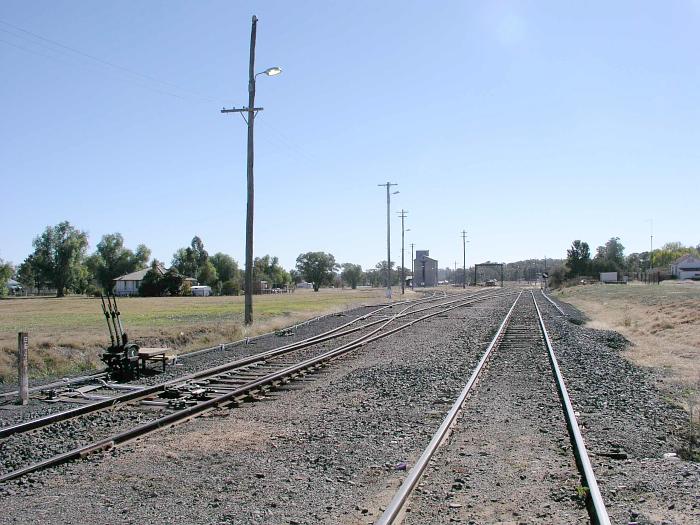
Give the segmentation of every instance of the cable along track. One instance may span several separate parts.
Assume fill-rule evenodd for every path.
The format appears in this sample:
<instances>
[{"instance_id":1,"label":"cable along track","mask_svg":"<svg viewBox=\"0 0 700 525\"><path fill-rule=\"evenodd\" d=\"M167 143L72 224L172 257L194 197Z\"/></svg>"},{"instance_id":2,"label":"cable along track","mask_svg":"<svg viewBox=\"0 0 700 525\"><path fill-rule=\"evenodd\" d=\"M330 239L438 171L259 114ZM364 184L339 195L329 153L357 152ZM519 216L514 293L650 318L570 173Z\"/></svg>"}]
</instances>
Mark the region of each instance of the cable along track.
<instances>
[{"instance_id":1,"label":"cable along track","mask_svg":"<svg viewBox=\"0 0 700 525\"><path fill-rule=\"evenodd\" d=\"M439 523L449 521L491 523L511 520L530 523L592 523L596 525L610 525L609 519L535 295L531 292L520 292L469 379L426 448L410 470L375 525ZM586 510L576 503L577 497L586 502Z\"/></svg>"},{"instance_id":2,"label":"cable along track","mask_svg":"<svg viewBox=\"0 0 700 525\"><path fill-rule=\"evenodd\" d=\"M481 291L476 293L453 295L436 304L426 304L428 300L416 301L384 319L374 319L360 326L352 326L348 323L329 332L205 371L136 392L132 392L64 413L0 429L0 449L5 456L0 464L0 482L9 481L30 473L83 457L95 451L106 450L221 407L229 407L318 370L333 360L374 341L388 336L448 311L507 294L503 292ZM163 401L159 394L172 387L187 388L193 395L188 397L186 403L174 410L172 404ZM324 347L324 343L336 339L344 340L340 345L330 349ZM53 454L43 459L36 458L34 452ZM62 438L67 434L75 438L65 443ZM26 465L27 457L39 462ZM274 360L283 355L285 360ZM98 438L94 437L96 427Z\"/></svg>"}]
</instances>

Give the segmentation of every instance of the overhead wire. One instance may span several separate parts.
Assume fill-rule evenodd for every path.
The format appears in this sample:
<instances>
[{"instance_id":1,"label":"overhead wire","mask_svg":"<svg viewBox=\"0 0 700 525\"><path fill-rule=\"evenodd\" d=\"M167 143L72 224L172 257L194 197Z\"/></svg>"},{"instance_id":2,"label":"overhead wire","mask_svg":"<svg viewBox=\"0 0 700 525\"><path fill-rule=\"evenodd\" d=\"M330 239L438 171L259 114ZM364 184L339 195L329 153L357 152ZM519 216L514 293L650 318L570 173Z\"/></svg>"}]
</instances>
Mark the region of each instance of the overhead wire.
<instances>
[{"instance_id":1,"label":"overhead wire","mask_svg":"<svg viewBox=\"0 0 700 525\"><path fill-rule=\"evenodd\" d=\"M10 29L0 27L0 31L22 40L26 43L40 46L42 51L48 51L51 55L1 38L0 42L27 53L75 66L83 66L93 68L97 65L103 66L114 72L125 74L125 78L138 81L139 85L160 94L184 100L211 103L217 103L223 106L222 99L198 92L118 64L36 33L1 19L0 23ZM317 160L312 154L267 120L261 120L262 127L269 132L269 136L261 135L262 140L276 147L286 150L291 155L311 164L317 164ZM158 84L181 92L187 96L147 84L149 82ZM79 59L78 63L72 60Z\"/></svg>"}]
</instances>

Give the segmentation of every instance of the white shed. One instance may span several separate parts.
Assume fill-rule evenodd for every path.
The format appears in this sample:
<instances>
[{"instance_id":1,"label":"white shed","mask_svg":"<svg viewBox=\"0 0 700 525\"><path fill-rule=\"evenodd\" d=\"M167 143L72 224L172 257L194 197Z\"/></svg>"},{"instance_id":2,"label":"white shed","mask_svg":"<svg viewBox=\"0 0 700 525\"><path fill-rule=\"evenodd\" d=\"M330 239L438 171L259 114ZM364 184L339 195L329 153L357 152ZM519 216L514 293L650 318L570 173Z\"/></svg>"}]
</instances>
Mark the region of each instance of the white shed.
<instances>
[{"instance_id":1,"label":"white shed","mask_svg":"<svg viewBox=\"0 0 700 525\"><path fill-rule=\"evenodd\" d=\"M600 272L600 282L603 283L617 283L618 281L618 276L617 272Z\"/></svg>"}]
</instances>

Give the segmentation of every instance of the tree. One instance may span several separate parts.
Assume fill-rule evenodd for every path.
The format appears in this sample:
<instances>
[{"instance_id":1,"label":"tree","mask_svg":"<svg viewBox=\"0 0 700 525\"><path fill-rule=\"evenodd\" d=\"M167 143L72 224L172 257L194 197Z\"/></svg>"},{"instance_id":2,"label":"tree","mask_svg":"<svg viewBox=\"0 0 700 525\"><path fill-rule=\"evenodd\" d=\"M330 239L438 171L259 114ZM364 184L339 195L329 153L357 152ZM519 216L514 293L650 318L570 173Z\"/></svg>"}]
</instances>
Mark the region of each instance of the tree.
<instances>
[{"instance_id":1,"label":"tree","mask_svg":"<svg viewBox=\"0 0 700 525\"><path fill-rule=\"evenodd\" d=\"M620 242L619 237L613 237L608 240L604 246L597 247L595 256L592 262L592 268L595 273L609 271L620 271L624 269L624 247Z\"/></svg>"},{"instance_id":2,"label":"tree","mask_svg":"<svg viewBox=\"0 0 700 525\"><path fill-rule=\"evenodd\" d=\"M291 282L291 277L281 266L277 257L266 255L264 257L256 258L254 259L253 268L254 281L264 280L268 281L273 287L282 287Z\"/></svg>"},{"instance_id":3,"label":"tree","mask_svg":"<svg viewBox=\"0 0 700 525\"><path fill-rule=\"evenodd\" d=\"M347 263L342 265L341 277L352 289L356 289L363 275L363 271L361 266L357 264Z\"/></svg>"},{"instance_id":4,"label":"tree","mask_svg":"<svg viewBox=\"0 0 700 525\"><path fill-rule=\"evenodd\" d=\"M66 290L74 286L82 275L80 269L83 264L88 242L87 234L74 228L69 222L65 221L53 227L49 227L39 236L34 239L33 244L35 250L32 255L32 271L40 274L43 281L51 284L57 291L57 297L63 297Z\"/></svg>"},{"instance_id":5,"label":"tree","mask_svg":"<svg viewBox=\"0 0 700 525\"><path fill-rule=\"evenodd\" d=\"M215 286L218 281L219 281L219 277L216 269L210 260L208 260L200 266L199 271L197 275L197 280L200 284L212 286Z\"/></svg>"},{"instance_id":6,"label":"tree","mask_svg":"<svg viewBox=\"0 0 700 525\"><path fill-rule=\"evenodd\" d=\"M572 276L577 276L586 275L590 268L590 249L588 243L578 240L574 240L570 249L567 250L567 265L570 270L569 274Z\"/></svg>"},{"instance_id":7,"label":"tree","mask_svg":"<svg viewBox=\"0 0 700 525\"><path fill-rule=\"evenodd\" d=\"M302 277L308 282L313 284L314 291L318 292L320 286L327 284L332 284L334 276L334 271L338 269L339 265L337 264L333 255L329 253L319 252L307 252L298 256L296 260L296 267Z\"/></svg>"},{"instance_id":8,"label":"tree","mask_svg":"<svg viewBox=\"0 0 700 525\"><path fill-rule=\"evenodd\" d=\"M4 261L0 257L0 297L6 294L8 290L6 285L9 279L13 276L14 272L14 268L12 264Z\"/></svg>"},{"instance_id":9,"label":"tree","mask_svg":"<svg viewBox=\"0 0 700 525\"><path fill-rule=\"evenodd\" d=\"M240 285L237 280L229 279L231 280L224 281L222 285L221 290L222 295L238 295L240 289Z\"/></svg>"},{"instance_id":10,"label":"tree","mask_svg":"<svg viewBox=\"0 0 700 525\"><path fill-rule=\"evenodd\" d=\"M152 252L143 244L138 245L135 252L125 248L122 234L118 233L104 235L96 248L96 252L87 258L86 264L99 286L104 290L109 291L113 286L113 280L117 277L145 268Z\"/></svg>"},{"instance_id":11,"label":"tree","mask_svg":"<svg viewBox=\"0 0 700 525\"><path fill-rule=\"evenodd\" d=\"M34 287L36 288L37 292L44 286L45 282L43 277L39 272L36 266L34 255L29 255L21 265L17 268L17 280L27 288Z\"/></svg>"},{"instance_id":12,"label":"tree","mask_svg":"<svg viewBox=\"0 0 700 525\"><path fill-rule=\"evenodd\" d=\"M207 252L204 248L202 240L198 236L194 236L189 247L178 249L173 256L172 262L171 266L177 269L180 274L189 277L197 277L201 268L207 262L209 257Z\"/></svg>"},{"instance_id":13,"label":"tree","mask_svg":"<svg viewBox=\"0 0 700 525\"><path fill-rule=\"evenodd\" d=\"M209 260L213 265L216 270L218 277L221 282L226 282L230 280L239 280L239 270L237 262L229 255L219 252L210 257Z\"/></svg>"},{"instance_id":14,"label":"tree","mask_svg":"<svg viewBox=\"0 0 700 525\"><path fill-rule=\"evenodd\" d=\"M386 287L387 264L386 260L382 260L374 266L380 273L382 284ZM394 269L396 265L395 261L391 261L390 267L391 285L394 286L398 285L400 280L400 271L398 272Z\"/></svg>"},{"instance_id":15,"label":"tree","mask_svg":"<svg viewBox=\"0 0 700 525\"><path fill-rule=\"evenodd\" d=\"M688 254L698 256L699 254L697 249L689 246L687 247L680 242L670 242L665 244L659 249L653 251L653 263L654 267L661 267L668 266L681 257Z\"/></svg>"},{"instance_id":16,"label":"tree","mask_svg":"<svg viewBox=\"0 0 700 525\"><path fill-rule=\"evenodd\" d=\"M176 296L182 295L183 287L185 276L181 275L176 269L171 267L163 276L162 281L164 290L167 295Z\"/></svg>"},{"instance_id":17,"label":"tree","mask_svg":"<svg viewBox=\"0 0 700 525\"><path fill-rule=\"evenodd\" d=\"M165 285L163 281L163 276L160 263L154 259L149 270L144 276L139 286L139 295L146 297L163 296L165 291Z\"/></svg>"}]
</instances>

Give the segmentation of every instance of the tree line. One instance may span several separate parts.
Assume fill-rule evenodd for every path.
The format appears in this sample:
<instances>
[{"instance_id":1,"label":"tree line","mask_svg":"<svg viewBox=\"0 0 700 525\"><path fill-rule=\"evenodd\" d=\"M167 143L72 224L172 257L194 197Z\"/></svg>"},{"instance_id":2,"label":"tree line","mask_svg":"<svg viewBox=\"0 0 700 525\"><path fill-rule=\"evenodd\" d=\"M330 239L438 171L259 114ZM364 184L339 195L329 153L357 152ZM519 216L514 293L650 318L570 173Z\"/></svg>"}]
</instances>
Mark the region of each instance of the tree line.
<instances>
[{"instance_id":1,"label":"tree line","mask_svg":"<svg viewBox=\"0 0 700 525\"><path fill-rule=\"evenodd\" d=\"M7 293L6 282L12 277L25 287L38 290L54 289L57 297L63 297L66 293L89 294L103 293L112 290L117 277L149 268L141 282L139 293L145 296L186 295L191 293L188 277L194 278L199 284L210 286L215 294L237 295L243 287L244 272L233 257L221 252L209 255L200 236L194 236L189 245L175 250L168 270L163 262L151 258L151 250L141 243L133 250L125 247L123 237L119 232L103 235L92 254L88 254L89 239L87 233L65 221L53 226L49 226L33 240L33 252L17 267L0 259L0 294ZM306 252L297 257L295 268L288 271L282 267L277 257L269 255L254 258L253 277L254 282L266 281L271 288L281 288L304 281L311 283L315 292L324 286L348 286L354 289L359 285L380 286L385 284L386 261L381 261L372 269L364 271L360 265L351 263L338 264L332 254L323 252ZM392 284L398 284L399 274L392 263Z\"/></svg>"},{"instance_id":2,"label":"tree line","mask_svg":"<svg viewBox=\"0 0 700 525\"><path fill-rule=\"evenodd\" d=\"M665 243L661 248L650 251L631 253L625 256L625 248L622 244L619 237L612 237L604 244L596 248L595 255L591 256L591 251L588 243L580 240L574 240L567 252L567 258L564 264L552 275L551 285L556 286L567 279L595 276L602 272L616 272L630 276L638 275L649 270L662 269L667 270L671 263L683 256L688 254L700 257L700 245L695 247L685 246L680 242L673 242Z\"/></svg>"}]
</instances>

